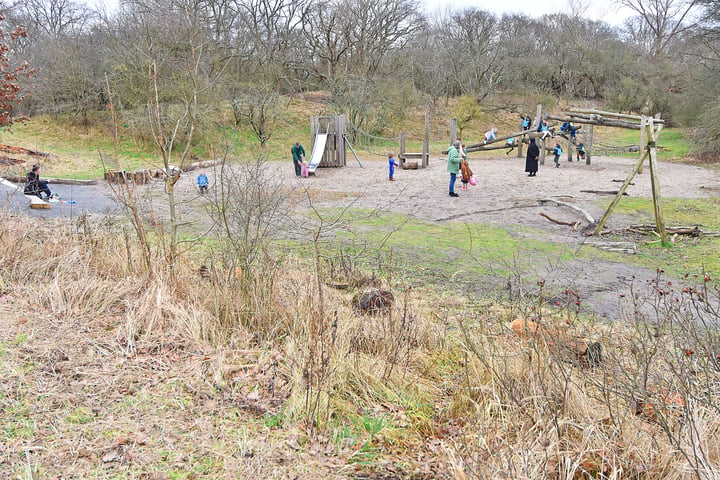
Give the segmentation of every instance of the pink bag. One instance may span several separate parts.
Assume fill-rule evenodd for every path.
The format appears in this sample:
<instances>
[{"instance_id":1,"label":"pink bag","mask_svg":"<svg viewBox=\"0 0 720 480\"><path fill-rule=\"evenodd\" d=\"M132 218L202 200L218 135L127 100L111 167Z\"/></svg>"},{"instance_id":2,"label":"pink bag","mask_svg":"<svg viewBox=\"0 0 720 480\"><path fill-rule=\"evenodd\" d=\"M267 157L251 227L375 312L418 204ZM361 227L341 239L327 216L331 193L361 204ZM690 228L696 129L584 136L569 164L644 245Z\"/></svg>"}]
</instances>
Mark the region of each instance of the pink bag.
<instances>
[{"instance_id":1,"label":"pink bag","mask_svg":"<svg viewBox=\"0 0 720 480\"><path fill-rule=\"evenodd\" d=\"M304 162L301 165L301 173L302 177L308 177L309 175L309 168L308 163Z\"/></svg>"},{"instance_id":2,"label":"pink bag","mask_svg":"<svg viewBox=\"0 0 720 480\"><path fill-rule=\"evenodd\" d=\"M477 186L477 181L474 175L472 175L469 179L469 181L470 185L475 186Z\"/></svg>"}]
</instances>

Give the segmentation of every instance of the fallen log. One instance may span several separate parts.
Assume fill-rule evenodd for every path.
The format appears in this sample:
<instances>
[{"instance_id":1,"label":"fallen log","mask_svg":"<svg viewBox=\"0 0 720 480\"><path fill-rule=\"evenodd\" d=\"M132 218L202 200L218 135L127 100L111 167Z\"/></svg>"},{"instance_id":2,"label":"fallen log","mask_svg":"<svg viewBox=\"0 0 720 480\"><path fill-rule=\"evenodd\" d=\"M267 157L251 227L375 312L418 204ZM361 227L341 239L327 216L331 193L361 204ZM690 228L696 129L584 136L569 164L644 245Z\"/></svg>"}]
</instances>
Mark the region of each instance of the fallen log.
<instances>
[{"instance_id":1,"label":"fallen log","mask_svg":"<svg viewBox=\"0 0 720 480\"><path fill-rule=\"evenodd\" d=\"M629 242L616 241L618 242L608 241L594 241L592 242L585 242L585 245L592 246L606 251L623 253L628 254L636 254L636 244Z\"/></svg>"},{"instance_id":2,"label":"fallen log","mask_svg":"<svg viewBox=\"0 0 720 480\"><path fill-rule=\"evenodd\" d=\"M626 181L622 179L613 179L612 182L620 183L624 183ZM633 182L631 182L627 185L635 185L635 183Z\"/></svg>"},{"instance_id":3,"label":"fallen log","mask_svg":"<svg viewBox=\"0 0 720 480\"><path fill-rule=\"evenodd\" d=\"M538 202L542 204L546 202L551 202L557 204L555 205L564 206L574 210L580 213L587 219L590 224L595 224L595 219L588 212L574 205L561 201L551 198L546 198L544 199L538 199Z\"/></svg>"},{"instance_id":4,"label":"fallen log","mask_svg":"<svg viewBox=\"0 0 720 480\"><path fill-rule=\"evenodd\" d=\"M7 153L20 154L24 154L32 156L43 157L49 157L50 153L42 152L30 149L3 144L0 144L0 150Z\"/></svg>"},{"instance_id":5,"label":"fallen log","mask_svg":"<svg viewBox=\"0 0 720 480\"><path fill-rule=\"evenodd\" d=\"M571 226L576 230L579 225L579 222L572 222L564 221L553 218L546 214L541 212L540 215L557 224Z\"/></svg>"},{"instance_id":6,"label":"fallen log","mask_svg":"<svg viewBox=\"0 0 720 480\"><path fill-rule=\"evenodd\" d=\"M200 168L209 168L223 163L224 159L215 159L213 160L208 160L195 162L187 165L183 166L182 170L185 172L191 171Z\"/></svg>"},{"instance_id":7,"label":"fallen log","mask_svg":"<svg viewBox=\"0 0 720 480\"><path fill-rule=\"evenodd\" d=\"M695 237L703 236L716 237L720 236L720 231L703 231L697 226L681 226L677 227L666 227L666 232L670 234L687 235ZM657 226L646 224L640 224L636 225L631 225L625 229L633 233L647 234L651 233L656 234L655 230Z\"/></svg>"}]
</instances>

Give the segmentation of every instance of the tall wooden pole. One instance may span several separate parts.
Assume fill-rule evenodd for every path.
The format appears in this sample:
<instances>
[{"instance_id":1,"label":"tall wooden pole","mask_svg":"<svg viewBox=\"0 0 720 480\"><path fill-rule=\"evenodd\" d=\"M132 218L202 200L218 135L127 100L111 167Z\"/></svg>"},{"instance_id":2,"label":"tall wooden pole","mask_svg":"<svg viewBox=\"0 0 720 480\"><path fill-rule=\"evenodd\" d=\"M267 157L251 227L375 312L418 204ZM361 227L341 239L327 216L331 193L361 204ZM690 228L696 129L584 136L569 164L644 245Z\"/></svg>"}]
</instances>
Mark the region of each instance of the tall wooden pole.
<instances>
[{"instance_id":1,"label":"tall wooden pole","mask_svg":"<svg viewBox=\"0 0 720 480\"><path fill-rule=\"evenodd\" d=\"M337 158L337 165L345 167L346 165L346 145L345 141L346 129L346 116L341 115L334 117L335 125L335 146Z\"/></svg>"},{"instance_id":2,"label":"tall wooden pole","mask_svg":"<svg viewBox=\"0 0 720 480\"><path fill-rule=\"evenodd\" d=\"M586 155L585 153L586 161L586 165L591 165L591 159L593 147L594 127L592 124L588 125L586 141Z\"/></svg>"},{"instance_id":3,"label":"tall wooden pole","mask_svg":"<svg viewBox=\"0 0 720 480\"><path fill-rule=\"evenodd\" d=\"M430 124L430 116L429 112L425 112L425 127L423 144L422 153L423 156L422 161L422 168L427 168L429 165L429 146Z\"/></svg>"},{"instance_id":4,"label":"tall wooden pole","mask_svg":"<svg viewBox=\"0 0 720 480\"><path fill-rule=\"evenodd\" d=\"M649 155L649 165L652 189L655 216L657 233L660 235L661 243L664 246L668 245L667 233L665 227L662 209L658 168L657 161L657 148L656 144L657 138L654 126L654 119L650 117L644 117L642 121L643 126L647 131Z\"/></svg>"},{"instance_id":5,"label":"tall wooden pole","mask_svg":"<svg viewBox=\"0 0 720 480\"><path fill-rule=\"evenodd\" d=\"M452 118L450 124L450 140L449 145L452 145L453 143L457 138L457 118Z\"/></svg>"},{"instance_id":6,"label":"tall wooden pole","mask_svg":"<svg viewBox=\"0 0 720 480\"><path fill-rule=\"evenodd\" d=\"M640 141L639 145L640 149L640 155L643 159L647 156L646 135L646 129L641 126L640 133ZM644 162L639 165L638 174L643 174L643 168Z\"/></svg>"},{"instance_id":7,"label":"tall wooden pole","mask_svg":"<svg viewBox=\"0 0 720 480\"><path fill-rule=\"evenodd\" d=\"M539 165L545 165L546 147L546 141L543 135L540 146L540 150ZM536 131L539 130L542 123L542 105L538 103L536 111L536 123L537 125L535 129Z\"/></svg>"}]
</instances>

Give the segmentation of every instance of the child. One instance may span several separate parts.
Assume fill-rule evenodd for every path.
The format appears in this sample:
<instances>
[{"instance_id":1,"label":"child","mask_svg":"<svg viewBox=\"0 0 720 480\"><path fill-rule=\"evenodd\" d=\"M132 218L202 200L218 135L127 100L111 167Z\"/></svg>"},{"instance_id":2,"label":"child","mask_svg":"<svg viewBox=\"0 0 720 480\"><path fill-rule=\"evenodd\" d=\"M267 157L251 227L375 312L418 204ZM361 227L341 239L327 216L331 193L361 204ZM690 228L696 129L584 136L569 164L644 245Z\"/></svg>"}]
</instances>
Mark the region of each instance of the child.
<instances>
[{"instance_id":1,"label":"child","mask_svg":"<svg viewBox=\"0 0 720 480\"><path fill-rule=\"evenodd\" d=\"M394 158L393 153L389 153L388 156L389 179L389 181L394 181L394 167L399 166L399 165Z\"/></svg>"},{"instance_id":2,"label":"child","mask_svg":"<svg viewBox=\"0 0 720 480\"><path fill-rule=\"evenodd\" d=\"M510 148L506 151L506 155L509 155L514 149L516 145L515 146L515 141L514 137L510 137L512 138L508 138L506 141L505 147Z\"/></svg>"},{"instance_id":3,"label":"child","mask_svg":"<svg viewBox=\"0 0 720 480\"><path fill-rule=\"evenodd\" d=\"M484 138L483 145L488 143L492 141L496 138L497 130L497 128L492 128L492 129L486 132L484 136Z\"/></svg>"},{"instance_id":4,"label":"child","mask_svg":"<svg viewBox=\"0 0 720 480\"><path fill-rule=\"evenodd\" d=\"M469 190L469 181L473 174L469 166L466 155L465 154L462 158L460 167L461 173L462 190Z\"/></svg>"},{"instance_id":5,"label":"child","mask_svg":"<svg viewBox=\"0 0 720 480\"><path fill-rule=\"evenodd\" d=\"M307 178L309 175L309 163L303 160L301 163L301 175L302 177Z\"/></svg>"},{"instance_id":6,"label":"child","mask_svg":"<svg viewBox=\"0 0 720 480\"><path fill-rule=\"evenodd\" d=\"M524 130L529 130L531 127L532 122L532 118L528 116L521 116L521 129Z\"/></svg>"},{"instance_id":7,"label":"child","mask_svg":"<svg viewBox=\"0 0 720 480\"><path fill-rule=\"evenodd\" d=\"M208 186L209 182L204 169L202 169L197 177L197 178L196 182L199 188L201 194L205 194L208 190Z\"/></svg>"},{"instance_id":8,"label":"child","mask_svg":"<svg viewBox=\"0 0 720 480\"><path fill-rule=\"evenodd\" d=\"M576 148L576 161L579 161L581 157L582 159L583 157L584 160L586 151L583 143L579 143Z\"/></svg>"},{"instance_id":9,"label":"child","mask_svg":"<svg viewBox=\"0 0 720 480\"><path fill-rule=\"evenodd\" d=\"M556 168L559 168L559 159L563 152L562 148L559 143L556 143L556 144L553 150L554 157L554 161L556 165Z\"/></svg>"}]
</instances>

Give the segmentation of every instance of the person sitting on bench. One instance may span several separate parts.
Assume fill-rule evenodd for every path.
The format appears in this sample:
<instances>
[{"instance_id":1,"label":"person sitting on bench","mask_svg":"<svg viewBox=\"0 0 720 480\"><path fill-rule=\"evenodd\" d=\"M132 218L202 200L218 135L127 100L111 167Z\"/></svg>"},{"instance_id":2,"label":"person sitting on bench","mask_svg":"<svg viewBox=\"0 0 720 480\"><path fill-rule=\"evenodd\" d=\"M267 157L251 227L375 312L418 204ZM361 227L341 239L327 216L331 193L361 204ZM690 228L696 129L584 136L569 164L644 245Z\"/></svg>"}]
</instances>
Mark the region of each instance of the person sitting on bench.
<instances>
[{"instance_id":1,"label":"person sitting on bench","mask_svg":"<svg viewBox=\"0 0 720 480\"><path fill-rule=\"evenodd\" d=\"M30 172L27 173L26 184L24 190L24 194L29 195L34 195L42 199L42 193L46 194L46 199L51 199L52 194L48 186L48 182L40 180L39 172L40 166L36 164L32 168Z\"/></svg>"}]
</instances>

